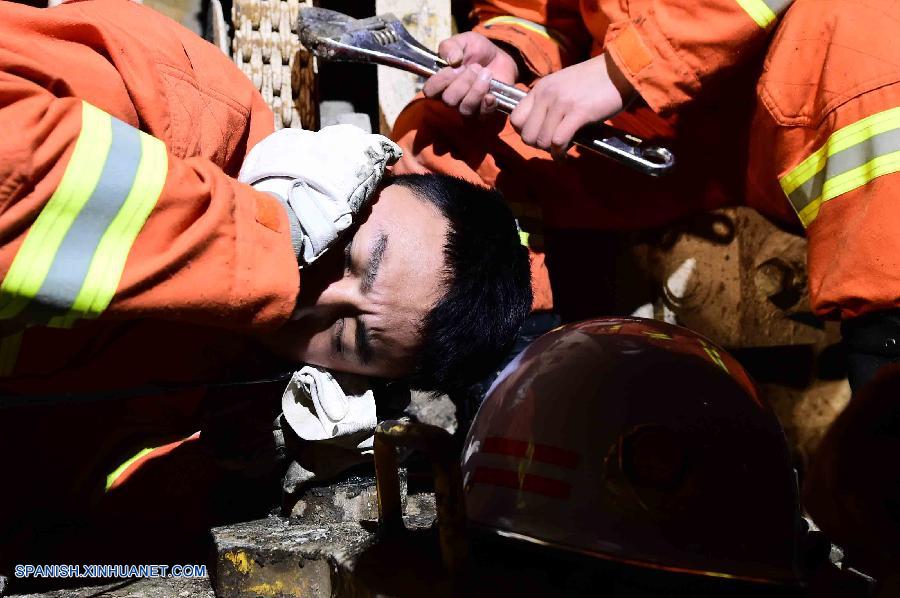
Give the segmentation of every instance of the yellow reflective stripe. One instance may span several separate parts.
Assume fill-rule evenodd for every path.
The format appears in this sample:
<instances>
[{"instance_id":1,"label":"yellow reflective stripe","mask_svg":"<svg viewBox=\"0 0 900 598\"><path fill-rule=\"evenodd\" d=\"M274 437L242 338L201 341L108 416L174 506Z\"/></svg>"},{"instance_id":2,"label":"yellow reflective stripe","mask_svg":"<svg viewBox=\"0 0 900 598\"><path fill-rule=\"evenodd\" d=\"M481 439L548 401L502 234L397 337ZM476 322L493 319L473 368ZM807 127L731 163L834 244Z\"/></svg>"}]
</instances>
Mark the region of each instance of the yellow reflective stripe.
<instances>
[{"instance_id":1,"label":"yellow reflective stripe","mask_svg":"<svg viewBox=\"0 0 900 598\"><path fill-rule=\"evenodd\" d=\"M828 142L812 154L787 174L779 179L780 184L785 194L789 196L805 182L824 168L827 162Z\"/></svg>"},{"instance_id":2,"label":"yellow reflective stripe","mask_svg":"<svg viewBox=\"0 0 900 598\"><path fill-rule=\"evenodd\" d=\"M55 255L67 232L97 185L112 142L111 116L83 101L82 106L82 126L71 157L59 185L33 224L15 257L0 287L0 319L12 318L19 314L40 289L54 260Z\"/></svg>"},{"instance_id":3,"label":"yellow reflective stripe","mask_svg":"<svg viewBox=\"0 0 900 598\"><path fill-rule=\"evenodd\" d=\"M876 158L865 164L850 171L837 176L825 182L822 195L802 209L798 214L805 228L816 218L823 203L843 194L863 186L878 177L900 171L900 150L890 154Z\"/></svg>"},{"instance_id":4,"label":"yellow reflective stripe","mask_svg":"<svg viewBox=\"0 0 900 598\"><path fill-rule=\"evenodd\" d=\"M766 28L777 19L776 13L762 0L735 0L753 20L762 28Z\"/></svg>"},{"instance_id":5,"label":"yellow reflective stripe","mask_svg":"<svg viewBox=\"0 0 900 598\"><path fill-rule=\"evenodd\" d=\"M506 24L515 25L536 33L550 40L555 41L546 27L528 20L511 16L499 16L490 19L484 23L484 26L489 28L493 24Z\"/></svg>"},{"instance_id":6,"label":"yellow reflective stripe","mask_svg":"<svg viewBox=\"0 0 900 598\"><path fill-rule=\"evenodd\" d=\"M761 28L765 29L775 21L789 6L794 0L736 0L737 3Z\"/></svg>"},{"instance_id":7,"label":"yellow reflective stripe","mask_svg":"<svg viewBox=\"0 0 900 598\"><path fill-rule=\"evenodd\" d=\"M862 142L874 136L900 127L900 107L891 109L872 115L836 131L830 136L823 146L798 165L780 180L785 193L789 195L801 185L824 168L828 157Z\"/></svg>"},{"instance_id":8,"label":"yellow reflective stripe","mask_svg":"<svg viewBox=\"0 0 900 598\"><path fill-rule=\"evenodd\" d=\"M529 239L530 233L526 232L527 231L520 230L519 233L520 244L526 247L528 247L529 243Z\"/></svg>"},{"instance_id":9,"label":"yellow reflective stripe","mask_svg":"<svg viewBox=\"0 0 900 598\"><path fill-rule=\"evenodd\" d=\"M57 327L70 327L79 317L96 317L108 307L120 282L128 255L138 234L158 201L167 177L168 161L166 148L162 142L84 102L82 106L82 127L60 184L34 222L0 287L0 318L14 318L27 309L31 321Z\"/></svg>"},{"instance_id":10,"label":"yellow reflective stripe","mask_svg":"<svg viewBox=\"0 0 900 598\"><path fill-rule=\"evenodd\" d=\"M21 346L24 330L4 337L0 342L0 376L4 377L9 376L13 373Z\"/></svg>"},{"instance_id":11,"label":"yellow reflective stripe","mask_svg":"<svg viewBox=\"0 0 900 598\"><path fill-rule=\"evenodd\" d=\"M89 317L95 317L104 311L111 301L120 281L127 258L135 239L151 213L161 193L167 176L168 160L166 146L159 140L141 131L140 136L142 155L132 188L122 207L104 234L95 253L84 284L72 307L72 312Z\"/></svg>"},{"instance_id":12,"label":"yellow reflective stripe","mask_svg":"<svg viewBox=\"0 0 900 598\"><path fill-rule=\"evenodd\" d=\"M807 227L815 220L823 203L862 186L878 177L900 171L900 107L872 115L832 133L823 145L779 180L781 186L803 225Z\"/></svg>"},{"instance_id":13,"label":"yellow reflective stripe","mask_svg":"<svg viewBox=\"0 0 900 598\"><path fill-rule=\"evenodd\" d=\"M489 29L493 25L500 24L513 25L535 33L557 44L562 46L569 52L573 51L572 45L569 39L557 31L526 19L512 16L498 16L485 21L484 26Z\"/></svg>"},{"instance_id":14,"label":"yellow reflective stripe","mask_svg":"<svg viewBox=\"0 0 900 598\"><path fill-rule=\"evenodd\" d=\"M116 481L134 462L153 451L156 447L152 448L147 448L143 449L121 464L111 473L107 476L106 481L105 490L109 491L112 486Z\"/></svg>"}]
</instances>

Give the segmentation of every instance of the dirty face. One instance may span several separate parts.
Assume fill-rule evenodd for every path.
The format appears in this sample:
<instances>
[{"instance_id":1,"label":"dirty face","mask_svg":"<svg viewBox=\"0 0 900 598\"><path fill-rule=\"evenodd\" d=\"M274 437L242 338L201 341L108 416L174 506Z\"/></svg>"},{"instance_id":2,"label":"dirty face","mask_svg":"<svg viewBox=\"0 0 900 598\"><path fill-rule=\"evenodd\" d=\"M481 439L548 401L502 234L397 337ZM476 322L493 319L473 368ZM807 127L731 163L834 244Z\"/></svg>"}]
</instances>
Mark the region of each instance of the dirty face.
<instances>
[{"instance_id":1,"label":"dirty face","mask_svg":"<svg viewBox=\"0 0 900 598\"><path fill-rule=\"evenodd\" d=\"M443 248L448 231L448 222L433 205L417 197L406 187L391 185L381 190L368 212L359 216L365 220L314 263L302 271L299 308L293 320L264 341L281 357L335 370L397 379L411 372L420 340L419 325L443 292L442 274L445 262Z\"/></svg>"}]
</instances>

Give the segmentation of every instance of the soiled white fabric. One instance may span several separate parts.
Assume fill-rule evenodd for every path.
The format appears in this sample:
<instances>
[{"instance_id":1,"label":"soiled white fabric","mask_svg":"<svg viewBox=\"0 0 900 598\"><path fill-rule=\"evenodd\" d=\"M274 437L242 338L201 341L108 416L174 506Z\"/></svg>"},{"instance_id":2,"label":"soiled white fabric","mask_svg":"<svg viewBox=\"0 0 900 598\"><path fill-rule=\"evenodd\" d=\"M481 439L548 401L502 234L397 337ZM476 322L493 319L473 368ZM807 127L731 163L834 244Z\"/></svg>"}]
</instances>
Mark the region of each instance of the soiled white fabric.
<instances>
[{"instance_id":1,"label":"soiled white fabric","mask_svg":"<svg viewBox=\"0 0 900 598\"><path fill-rule=\"evenodd\" d=\"M365 377L348 374L330 372L308 364L294 373L282 397L282 407L285 420L300 439L310 441L321 441L346 448L367 450L372 448L374 429L377 423L376 406L374 394Z\"/></svg>"},{"instance_id":2,"label":"soiled white fabric","mask_svg":"<svg viewBox=\"0 0 900 598\"><path fill-rule=\"evenodd\" d=\"M293 455L283 481L283 490L291 495L306 483L329 478L353 466L371 459L375 428L377 421L375 396L365 377L342 373L333 373L308 364L294 373L283 394L281 419L304 442ZM281 434L281 444L284 445L283 433L276 428L276 440Z\"/></svg>"},{"instance_id":3,"label":"soiled white fabric","mask_svg":"<svg viewBox=\"0 0 900 598\"><path fill-rule=\"evenodd\" d=\"M377 188L387 166L397 161L402 153L399 147L384 136L367 133L351 125L335 125L316 132L289 128L279 130L261 141L249 152L239 174L239 180L252 185L256 189L276 195L289 207L289 217L294 216L301 232L295 248L301 267L314 261L350 226L362 206L366 204Z\"/></svg>"}]
</instances>

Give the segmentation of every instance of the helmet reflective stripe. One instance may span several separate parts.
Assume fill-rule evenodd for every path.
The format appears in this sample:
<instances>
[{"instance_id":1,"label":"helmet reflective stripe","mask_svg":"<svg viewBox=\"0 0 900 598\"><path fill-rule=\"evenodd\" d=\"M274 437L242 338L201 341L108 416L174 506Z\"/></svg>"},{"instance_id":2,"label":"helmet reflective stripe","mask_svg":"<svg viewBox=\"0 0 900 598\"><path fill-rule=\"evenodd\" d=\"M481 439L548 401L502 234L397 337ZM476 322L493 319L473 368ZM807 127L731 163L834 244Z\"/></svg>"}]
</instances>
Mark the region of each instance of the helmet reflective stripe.
<instances>
[{"instance_id":1,"label":"helmet reflective stripe","mask_svg":"<svg viewBox=\"0 0 900 598\"><path fill-rule=\"evenodd\" d=\"M474 454L469 457L478 460L472 475L467 478L466 484L483 484L514 489L560 499L567 499L571 492L571 484L561 479L555 469L576 469L581 459L577 453L559 447L503 437L488 437L478 444ZM536 464L545 464L549 467L541 468L541 474L534 471ZM501 457L491 460L490 456Z\"/></svg>"},{"instance_id":2,"label":"helmet reflective stripe","mask_svg":"<svg viewBox=\"0 0 900 598\"><path fill-rule=\"evenodd\" d=\"M484 440L479 449L482 453L527 457L529 461L535 461L547 463L570 469L574 469L577 465L580 458L578 454L572 451L553 446L500 437L489 437Z\"/></svg>"},{"instance_id":3,"label":"helmet reflective stripe","mask_svg":"<svg viewBox=\"0 0 900 598\"><path fill-rule=\"evenodd\" d=\"M514 489L559 499L567 499L571 492L571 484L561 480L535 474L529 474L498 468L483 466L479 466L475 470L468 482L474 484L483 484Z\"/></svg>"},{"instance_id":4,"label":"helmet reflective stripe","mask_svg":"<svg viewBox=\"0 0 900 598\"><path fill-rule=\"evenodd\" d=\"M166 180L168 164L166 149L161 141L128 125L84 101L82 107L82 128L60 183L31 227L0 287L0 318L14 318L26 310L28 321L68 327L79 317L96 317L107 308L118 286L126 260L135 239L156 203Z\"/></svg>"}]
</instances>

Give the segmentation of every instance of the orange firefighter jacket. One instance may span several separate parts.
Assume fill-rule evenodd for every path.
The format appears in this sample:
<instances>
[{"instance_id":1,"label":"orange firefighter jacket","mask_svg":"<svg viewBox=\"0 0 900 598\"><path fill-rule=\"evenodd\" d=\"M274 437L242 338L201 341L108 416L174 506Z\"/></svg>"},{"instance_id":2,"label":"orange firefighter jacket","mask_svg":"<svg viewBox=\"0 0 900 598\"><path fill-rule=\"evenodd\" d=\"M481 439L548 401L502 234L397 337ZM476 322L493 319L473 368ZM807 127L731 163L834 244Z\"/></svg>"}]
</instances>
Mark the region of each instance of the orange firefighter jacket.
<instances>
[{"instance_id":1,"label":"orange firefighter jacket","mask_svg":"<svg viewBox=\"0 0 900 598\"><path fill-rule=\"evenodd\" d=\"M299 288L299 277L285 212L275 199L234 180L249 148L273 130L273 116L249 80L220 52L183 27L152 10L125 0L90 0L43 10L0 1L0 354L0 389L15 392L70 391L192 379L220 370L224 359L243 360L246 352L240 334L277 326L290 316Z\"/></svg>"},{"instance_id":2,"label":"orange firefighter jacket","mask_svg":"<svg viewBox=\"0 0 900 598\"><path fill-rule=\"evenodd\" d=\"M789 226L805 229L809 242L808 270L811 304L819 316L848 318L900 306L900 238L891 224L900 220L900 203L896 202L900 152L900 48L893 42L900 17L900 5L890 0L579 0L480 0L475 4L476 31L516 49L532 75L542 76L606 51L647 104L618 115L611 122L637 135L666 144L675 151L679 165L671 175L654 181L607 161L571 150L579 159L556 165L546 153L524 145L508 123L478 127L432 101L415 100L398 119L393 133L405 152L400 169L448 171L499 187L512 201L530 204L519 223L548 228L634 229L665 225L697 211L744 203ZM536 298L552 300L546 275L535 269ZM543 264L541 248L531 243L539 264Z\"/></svg>"},{"instance_id":3,"label":"orange firefighter jacket","mask_svg":"<svg viewBox=\"0 0 900 598\"><path fill-rule=\"evenodd\" d=\"M273 130L273 115L249 80L218 49L154 10L126 0L89 0L43 10L0 1L0 341L0 465L9 491L0 493L0 536L11 540L0 547L0 563L32 534L27 513L47 514L80 513L102 492L108 476L136 452L189 436L202 426L207 398L219 400L196 383L259 378L272 359L251 340L254 332L280 325L293 311L300 283L286 216L278 201L235 180L247 150ZM254 397L281 389L255 387Z\"/></svg>"},{"instance_id":4,"label":"orange firefighter jacket","mask_svg":"<svg viewBox=\"0 0 900 598\"><path fill-rule=\"evenodd\" d=\"M479 22L476 30L493 40L509 44L518 49L533 75L542 76L607 51L647 104L658 114L668 115L698 96L707 85L744 62L759 56L779 15L791 4L791 0L698 0L690 2L666 0L478 0L474 12Z\"/></svg>"}]
</instances>

